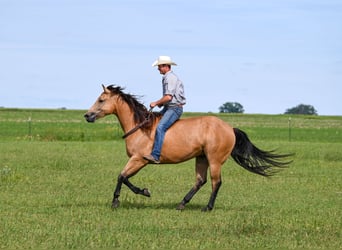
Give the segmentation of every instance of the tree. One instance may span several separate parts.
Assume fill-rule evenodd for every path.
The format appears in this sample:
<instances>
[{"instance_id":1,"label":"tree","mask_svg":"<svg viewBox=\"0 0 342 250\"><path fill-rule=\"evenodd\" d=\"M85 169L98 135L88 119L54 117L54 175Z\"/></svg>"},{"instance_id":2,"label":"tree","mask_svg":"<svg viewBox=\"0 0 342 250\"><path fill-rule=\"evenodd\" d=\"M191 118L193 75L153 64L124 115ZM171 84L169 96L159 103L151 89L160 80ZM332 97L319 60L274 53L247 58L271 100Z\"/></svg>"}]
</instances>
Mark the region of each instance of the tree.
<instances>
[{"instance_id":1,"label":"tree","mask_svg":"<svg viewBox=\"0 0 342 250\"><path fill-rule=\"evenodd\" d=\"M244 111L243 107L240 103L236 102L227 102L225 103L219 107L219 112L222 113L243 113Z\"/></svg>"},{"instance_id":2,"label":"tree","mask_svg":"<svg viewBox=\"0 0 342 250\"><path fill-rule=\"evenodd\" d=\"M287 109L285 113L283 114L299 114L312 115L316 115L318 114L314 107L311 105L300 104L295 107Z\"/></svg>"}]
</instances>

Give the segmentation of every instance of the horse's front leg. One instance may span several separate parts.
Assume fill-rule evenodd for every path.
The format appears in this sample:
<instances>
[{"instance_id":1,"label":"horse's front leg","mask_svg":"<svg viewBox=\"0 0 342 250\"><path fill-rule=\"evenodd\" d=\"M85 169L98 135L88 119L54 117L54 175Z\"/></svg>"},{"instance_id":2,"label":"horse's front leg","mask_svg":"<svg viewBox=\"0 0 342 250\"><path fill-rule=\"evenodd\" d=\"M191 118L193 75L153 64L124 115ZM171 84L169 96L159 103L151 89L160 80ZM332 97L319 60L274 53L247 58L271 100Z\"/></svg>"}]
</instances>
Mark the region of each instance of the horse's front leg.
<instances>
[{"instance_id":1,"label":"horse's front leg","mask_svg":"<svg viewBox=\"0 0 342 250\"><path fill-rule=\"evenodd\" d=\"M122 184L123 183L133 192L136 194L140 194L149 197L151 196L149 190L145 188L141 189L132 184L128 179L132 176L136 174L140 169L146 165L146 161L142 159L142 160L134 158L131 158L123 170L118 177L116 187L114 191L112 204L112 208L117 208L120 204L119 198L121 190Z\"/></svg>"},{"instance_id":2,"label":"horse's front leg","mask_svg":"<svg viewBox=\"0 0 342 250\"><path fill-rule=\"evenodd\" d=\"M146 188L141 189L136 186L133 185L128 179L128 178L123 177L123 183L128 187L129 187L130 190L136 194L144 195L145 196L149 197L151 196L149 190Z\"/></svg>"},{"instance_id":3,"label":"horse's front leg","mask_svg":"<svg viewBox=\"0 0 342 250\"><path fill-rule=\"evenodd\" d=\"M120 203L119 198L122 185L123 181L123 176L120 174L118 177L117 183L116 187L114 191L112 203L112 208L116 208L119 207Z\"/></svg>"}]
</instances>

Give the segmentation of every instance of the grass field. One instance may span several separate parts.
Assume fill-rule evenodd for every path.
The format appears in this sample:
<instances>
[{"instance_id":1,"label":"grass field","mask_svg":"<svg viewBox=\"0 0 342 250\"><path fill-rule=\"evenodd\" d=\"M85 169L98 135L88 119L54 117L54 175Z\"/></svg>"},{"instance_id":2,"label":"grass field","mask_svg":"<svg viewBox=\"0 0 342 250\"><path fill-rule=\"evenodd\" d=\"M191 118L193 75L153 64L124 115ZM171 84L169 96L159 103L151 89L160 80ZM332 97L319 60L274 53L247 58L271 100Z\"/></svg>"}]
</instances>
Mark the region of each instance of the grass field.
<instances>
[{"instance_id":1,"label":"grass field","mask_svg":"<svg viewBox=\"0 0 342 250\"><path fill-rule=\"evenodd\" d=\"M150 188L152 198L135 195L124 186L121 193L121 207L113 211L110 207L117 176L127 160L121 131L114 116L107 117L94 124L87 124L83 118L84 111L72 110L30 110L0 109L0 248L8 249L69 248L79 249L100 248L143 249L245 249L249 248L288 249L342 249L342 117L314 116L293 116L277 115L225 115L213 114L248 133L251 140L262 149L277 149L282 153L295 152L293 165L269 179L249 173L230 160L223 167L223 182L213 211L203 214L200 209L207 204L211 189L209 183L196 195L183 212L175 211L176 206L194 183L194 160L177 165L148 166L130 180L138 186ZM184 117L204 114L186 113Z\"/></svg>"}]
</instances>

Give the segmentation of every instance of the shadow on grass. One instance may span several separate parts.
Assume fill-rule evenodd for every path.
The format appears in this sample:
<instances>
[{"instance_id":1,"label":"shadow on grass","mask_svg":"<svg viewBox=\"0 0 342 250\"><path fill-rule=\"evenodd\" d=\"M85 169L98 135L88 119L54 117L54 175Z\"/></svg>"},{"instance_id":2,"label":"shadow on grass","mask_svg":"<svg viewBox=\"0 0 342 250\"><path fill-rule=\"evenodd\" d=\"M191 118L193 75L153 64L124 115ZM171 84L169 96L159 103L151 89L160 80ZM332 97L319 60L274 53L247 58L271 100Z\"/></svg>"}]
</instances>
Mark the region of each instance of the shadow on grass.
<instances>
[{"instance_id":1,"label":"shadow on grass","mask_svg":"<svg viewBox=\"0 0 342 250\"><path fill-rule=\"evenodd\" d=\"M165 202L159 203L150 203L152 204L144 203L139 203L127 201L124 201L120 203L120 207L113 209L114 211L117 209L155 209L176 210L178 203ZM190 204L187 204L184 210L200 210L206 205L202 204L198 204L194 203L195 204L188 203ZM108 204L110 208L111 205L112 204Z\"/></svg>"},{"instance_id":2,"label":"shadow on grass","mask_svg":"<svg viewBox=\"0 0 342 250\"><path fill-rule=\"evenodd\" d=\"M152 204L138 202L124 201L121 202L119 207L117 208L113 208L111 207L111 203L107 202L105 203L93 201L89 201L83 202L78 201L78 202L71 203L73 202L64 203L59 205L60 208L74 208L72 207L87 208L94 207L104 209L102 208L107 208L114 211L122 209L126 210L135 209L156 209L171 210L175 210L175 212L178 205L179 204L169 202L168 204L167 202L161 203L150 203ZM191 203L187 204L184 210L200 210L206 205L202 204Z\"/></svg>"}]
</instances>

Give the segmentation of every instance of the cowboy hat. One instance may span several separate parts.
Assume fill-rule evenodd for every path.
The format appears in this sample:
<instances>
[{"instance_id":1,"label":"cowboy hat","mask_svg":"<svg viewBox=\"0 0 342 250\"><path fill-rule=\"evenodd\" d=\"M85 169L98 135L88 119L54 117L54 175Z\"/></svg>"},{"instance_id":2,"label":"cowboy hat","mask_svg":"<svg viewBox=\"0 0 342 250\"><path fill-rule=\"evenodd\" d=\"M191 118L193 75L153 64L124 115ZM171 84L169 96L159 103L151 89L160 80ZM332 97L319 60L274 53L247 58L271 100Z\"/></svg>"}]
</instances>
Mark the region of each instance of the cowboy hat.
<instances>
[{"instance_id":1,"label":"cowboy hat","mask_svg":"<svg viewBox=\"0 0 342 250\"><path fill-rule=\"evenodd\" d=\"M165 64L168 65L174 65L176 66L177 64L171 60L172 59L168 56L159 56L157 60L153 62L152 67Z\"/></svg>"}]
</instances>

